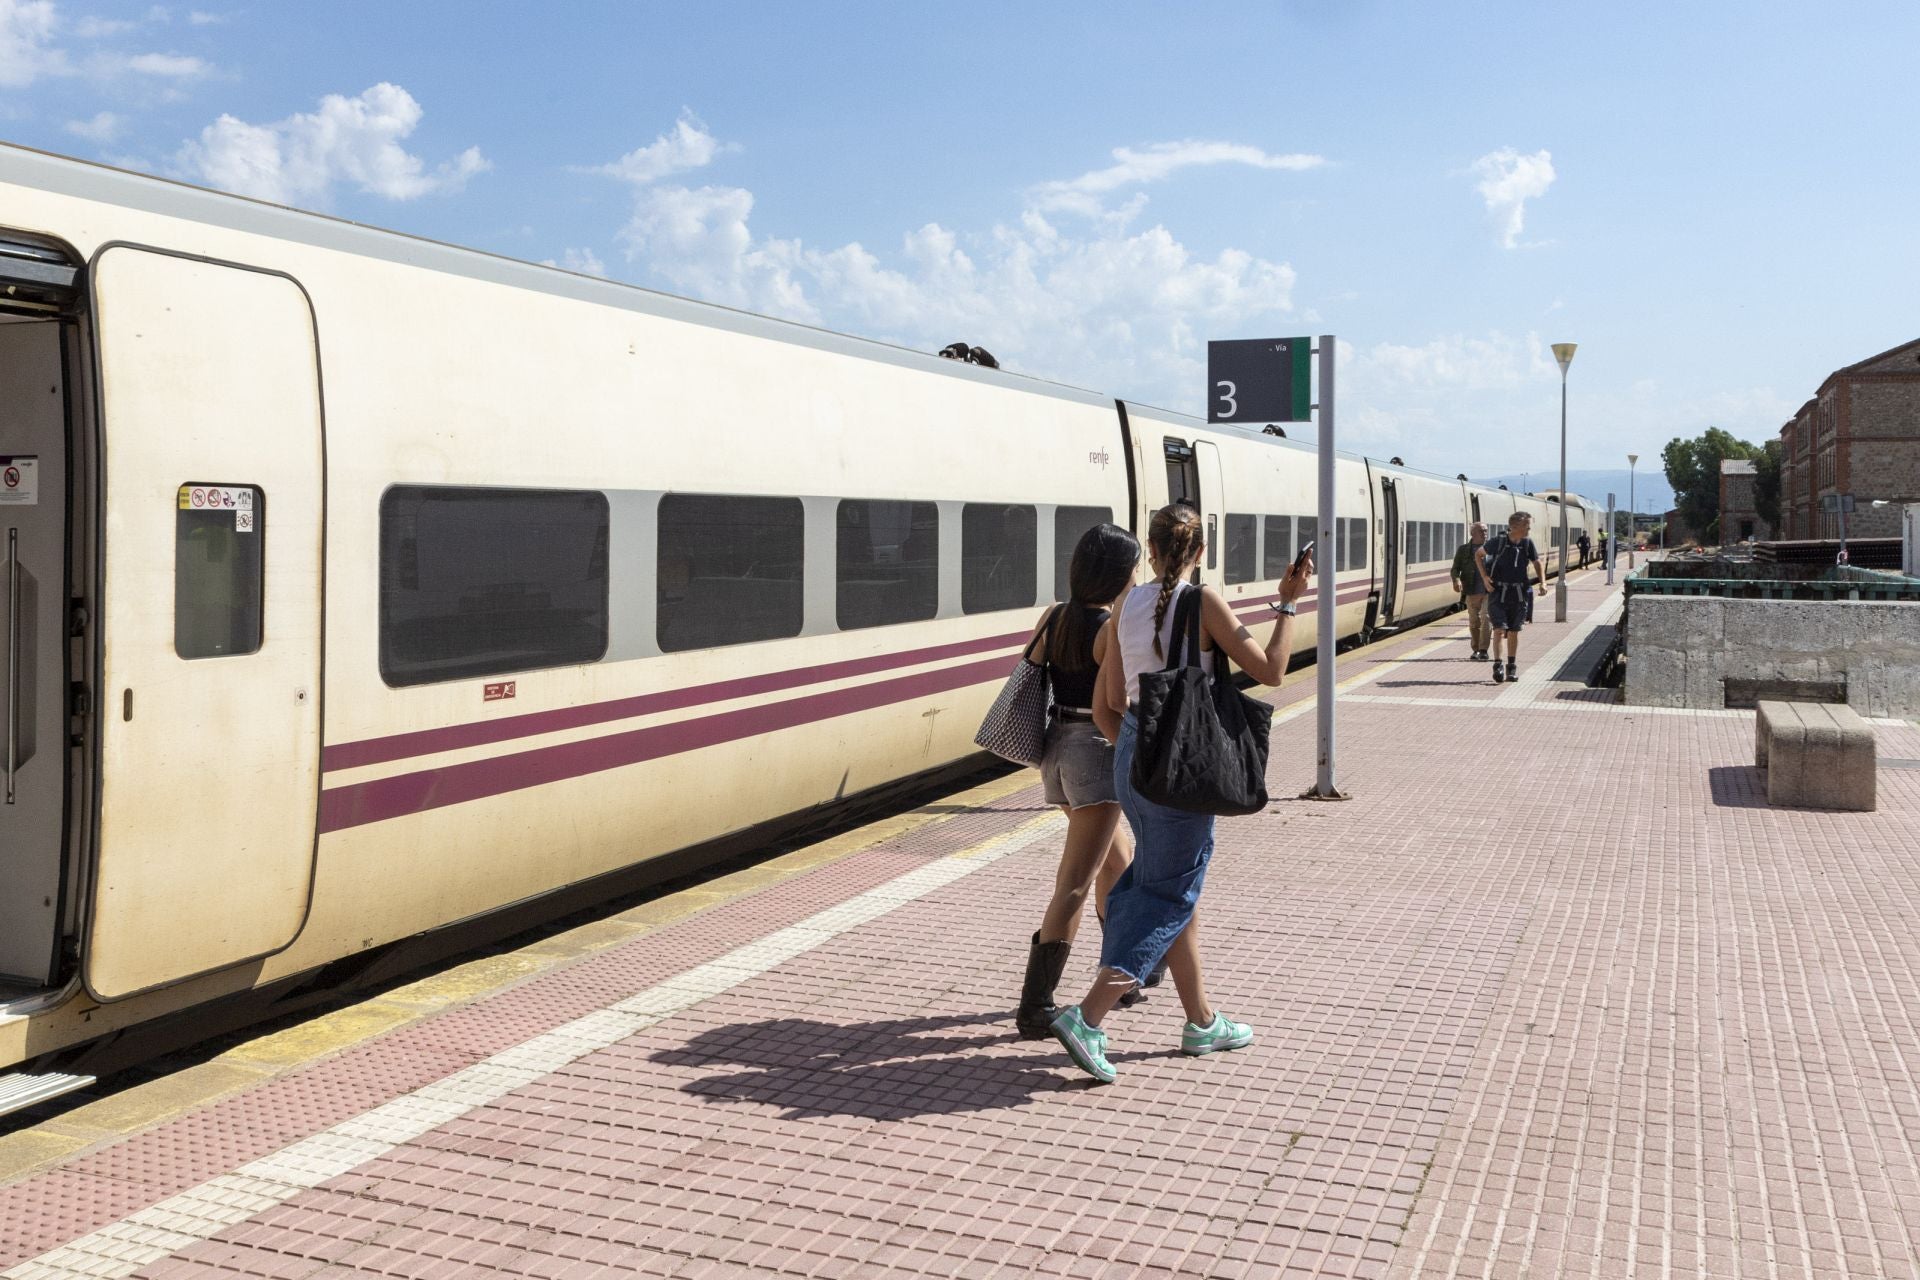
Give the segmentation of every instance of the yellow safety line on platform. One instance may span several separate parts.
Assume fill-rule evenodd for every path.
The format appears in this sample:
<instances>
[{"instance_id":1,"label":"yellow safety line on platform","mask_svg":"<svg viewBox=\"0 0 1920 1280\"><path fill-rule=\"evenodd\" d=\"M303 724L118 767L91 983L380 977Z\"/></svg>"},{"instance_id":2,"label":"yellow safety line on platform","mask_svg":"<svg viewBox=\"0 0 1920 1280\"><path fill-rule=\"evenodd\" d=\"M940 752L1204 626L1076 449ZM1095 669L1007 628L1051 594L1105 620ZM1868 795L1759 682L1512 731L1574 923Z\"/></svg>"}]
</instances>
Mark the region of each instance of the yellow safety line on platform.
<instances>
[{"instance_id":1,"label":"yellow safety line on platform","mask_svg":"<svg viewBox=\"0 0 1920 1280\"><path fill-rule=\"evenodd\" d=\"M892 839L944 822L1035 785L1037 771L1023 770L968 789L909 812L886 817L759 864L595 920L513 951L479 958L243 1043L209 1060L84 1105L37 1125L0 1137L0 1186L184 1115L451 1008L488 998L527 980L851 856Z\"/></svg>"}]
</instances>

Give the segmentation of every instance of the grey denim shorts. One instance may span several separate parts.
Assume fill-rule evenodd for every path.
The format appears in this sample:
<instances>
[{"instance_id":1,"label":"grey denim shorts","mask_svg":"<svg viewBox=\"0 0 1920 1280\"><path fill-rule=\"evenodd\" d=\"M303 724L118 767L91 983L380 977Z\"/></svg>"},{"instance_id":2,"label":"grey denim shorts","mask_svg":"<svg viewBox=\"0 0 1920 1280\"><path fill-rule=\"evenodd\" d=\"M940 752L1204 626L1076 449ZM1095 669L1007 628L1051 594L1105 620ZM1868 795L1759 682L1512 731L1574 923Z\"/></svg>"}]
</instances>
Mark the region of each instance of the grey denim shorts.
<instances>
[{"instance_id":1,"label":"grey denim shorts","mask_svg":"<svg viewBox=\"0 0 1920 1280\"><path fill-rule=\"evenodd\" d=\"M1045 798L1048 803L1076 809L1091 805L1117 802L1114 778L1114 749L1089 719L1057 719L1050 729L1041 768Z\"/></svg>"}]
</instances>

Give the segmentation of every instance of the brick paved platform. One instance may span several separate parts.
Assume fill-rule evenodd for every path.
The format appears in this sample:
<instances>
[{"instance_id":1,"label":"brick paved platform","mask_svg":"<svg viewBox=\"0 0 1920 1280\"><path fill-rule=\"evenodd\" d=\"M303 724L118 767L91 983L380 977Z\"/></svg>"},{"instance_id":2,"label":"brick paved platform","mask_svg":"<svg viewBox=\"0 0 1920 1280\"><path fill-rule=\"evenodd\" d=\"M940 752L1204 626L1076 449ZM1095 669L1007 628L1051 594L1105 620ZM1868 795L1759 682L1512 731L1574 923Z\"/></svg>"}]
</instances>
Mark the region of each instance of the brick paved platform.
<instances>
[{"instance_id":1,"label":"brick paved platform","mask_svg":"<svg viewBox=\"0 0 1920 1280\"><path fill-rule=\"evenodd\" d=\"M1259 1030L1251 1049L1197 1060L1177 1054L1181 1016L1170 990L1110 1020L1119 1083L1092 1088L1053 1046L1014 1040L1009 1009L1058 850L1061 822L1030 789L616 946L0 1188L0 1276L538 1276L1920 1276L1920 850L1920 770L1883 768L1878 813L1837 814L1767 809L1747 715L1652 713L1605 704L1576 679L1609 592L1591 573L1575 581L1573 623L1529 630L1520 685L1493 687L1449 622L1355 654L1342 665L1341 805L1282 800L1259 817L1225 822L1202 913L1214 998ZM1312 779L1311 679L1283 689L1272 764L1282 794ZM1879 725L1882 757L1920 759L1920 729ZM1070 965L1069 989L1091 974L1091 944Z\"/></svg>"}]
</instances>

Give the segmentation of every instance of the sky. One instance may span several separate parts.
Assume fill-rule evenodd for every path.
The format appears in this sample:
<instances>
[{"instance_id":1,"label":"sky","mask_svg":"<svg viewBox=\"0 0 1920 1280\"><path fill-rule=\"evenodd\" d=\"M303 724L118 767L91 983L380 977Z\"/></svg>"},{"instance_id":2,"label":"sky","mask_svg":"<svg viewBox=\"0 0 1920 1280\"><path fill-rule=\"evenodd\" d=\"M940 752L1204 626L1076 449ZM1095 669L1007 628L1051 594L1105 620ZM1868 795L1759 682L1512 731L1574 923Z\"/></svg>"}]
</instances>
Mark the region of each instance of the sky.
<instances>
[{"instance_id":1,"label":"sky","mask_svg":"<svg viewBox=\"0 0 1920 1280\"><path fill-rule=\"evenodd\" d=\"M1008 368L1190 413L1204 412L1208 339L1338 335L1337 423L1342 445L1442 472L1507 473L1557 466L1560 378L1549 344L1579 343L1568 378L1569 467L1609 469L1715 424L1756 442L1774 434L1831 370L1920 336L1918 5L1383 3L906 5L895 3L361 3L158 6L72 0L0 0L0 139L931 351L958 339L987 348Z\"/></svg>"}]
</instances>

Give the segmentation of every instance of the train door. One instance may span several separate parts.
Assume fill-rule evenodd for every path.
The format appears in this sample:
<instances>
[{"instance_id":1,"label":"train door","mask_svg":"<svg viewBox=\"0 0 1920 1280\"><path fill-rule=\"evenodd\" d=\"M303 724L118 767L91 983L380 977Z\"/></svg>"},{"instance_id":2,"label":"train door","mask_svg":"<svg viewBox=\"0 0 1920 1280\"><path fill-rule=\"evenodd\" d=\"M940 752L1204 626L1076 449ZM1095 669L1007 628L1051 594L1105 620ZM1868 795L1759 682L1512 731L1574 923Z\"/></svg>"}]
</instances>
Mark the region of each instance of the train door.
<instances>
[{"instance_id":1,"label":"train door","mask_svg":"<svg viewBox=\"0 0 1920 1280\"><path fill-rule=\"evenodd\" d=\"M1381 624L1392 624L1396 617L1402 564L1401 547L1403 546L1396 481L1384 477L1381 481L1384 526L1381 599Z\"/></svg>"},{"instance_id":2,"label":"train door","mask_svg":"<svg viewBox=\"0 0 1920 1280\"><path fill-rule=\"evenodd\" d=\"M312 883L320 749L324 450L316 327L305 292L289 276L116 245L96 256L92 282L100 383L104 499L97 858L84 977L97 998L111 999L265 956L288 945L304 923Z\"/></svg>"},{"instance_id":3,"label":"train door","mask_svg":"<svg viewBox=\"0 0 1920 1280\"><path fill-rule=\"evenodd\" d=\"M1470 496L1471 523L1478 523L1482 521L1480 497L1477 493Z\"/></svg>"},{"instance_id":4,"label":"train door","mask_svg":"<svg viewBox=\"0 0 1920 1280\"><path fill-rule=\"evenodd\" d=\"M1182 501L1204 514L1206 509L1202 501L1199 466L1194 445L1184 440L1168 437L1164 439L1167 485L1167 505ZM1195 567L1192 581L1201 582L1201 568Z\"/></svg>"},{"instance_id":5,"label":"train door","mask_svg":"<svg viewBox=\"0 0 1920 1280\"><path fill-rule=\"evenodd\" d=\"M1218 446L1205 440L1195 443L1195 454L1202 501L1198 507L1202 515L1206 547L1201 567L1201 581L1222 589L1225 585L1221 514L1226 508L1222 464Z\"/></svg>"},{"instance_id":6,"label":"train door","mask_svg":"<svg viewBox=\"0 0 1920 1280\"><path fill-rule=\"evenodd\" d=\"M65 909L63 894L68 845L69 574L70 558L68 345L73 335L69 292L78 269L51 251L9 241L0 247L0 278L6 300L0 307L0 533L5 557L0 642L6 654L0 692L5 738L4 798L0 805L0 1000L11 986L42 988L57 980ZM56 276L61 296L26 299Z\"/></svg>"}]
</instances>

